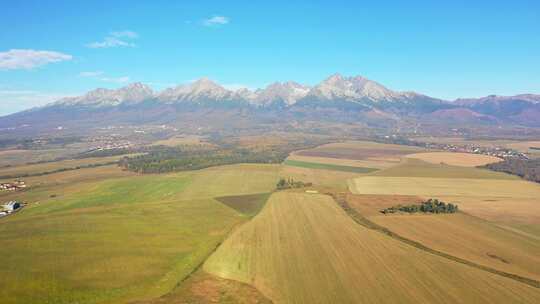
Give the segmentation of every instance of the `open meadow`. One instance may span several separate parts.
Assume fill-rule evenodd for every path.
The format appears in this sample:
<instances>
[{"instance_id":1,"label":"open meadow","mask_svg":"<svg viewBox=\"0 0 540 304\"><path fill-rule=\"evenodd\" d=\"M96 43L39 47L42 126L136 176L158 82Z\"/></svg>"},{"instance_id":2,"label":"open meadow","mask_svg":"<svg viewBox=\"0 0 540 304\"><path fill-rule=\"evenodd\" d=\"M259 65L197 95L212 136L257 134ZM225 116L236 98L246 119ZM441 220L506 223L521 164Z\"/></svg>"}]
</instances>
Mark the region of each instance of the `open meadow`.
<instances>
[{"instance_id":1,"label":"open meadow","mask_svg":"<svg viewBox=\"0 0 540 304\"><path fill-rule=\"evenodd\" d=\"M78 159L74 159L50 162L39 163L39 164L22 165L0 168L0 178L5 177L3 178L18 177L28 175L37 175L51 173L62 170L68 170L82 167L99 166L114 163L126 155L119 156L97 157Z\"/></svg>"},{"instance_id":2,"label":"open meadow","mask_svg":"<svg viewBox=\"0 0 540 304\"><path fill-rule=\"evenodd\" d=\"M271 191L276 183L278 166L264 165L232 165L191 172L157 175L138 175L123 171L115 166L84 169L31 178L30 184L35 186L26 191L2 194L2 200L17 199L30 204L16 214L0 220L0 253L6 264L0 271L0 297L3 303L123 303L135 300L150 299L166 294L198 267L232 229L250 218L213 198L217 197L263 193Z\"/></svg>"}]
</instances>

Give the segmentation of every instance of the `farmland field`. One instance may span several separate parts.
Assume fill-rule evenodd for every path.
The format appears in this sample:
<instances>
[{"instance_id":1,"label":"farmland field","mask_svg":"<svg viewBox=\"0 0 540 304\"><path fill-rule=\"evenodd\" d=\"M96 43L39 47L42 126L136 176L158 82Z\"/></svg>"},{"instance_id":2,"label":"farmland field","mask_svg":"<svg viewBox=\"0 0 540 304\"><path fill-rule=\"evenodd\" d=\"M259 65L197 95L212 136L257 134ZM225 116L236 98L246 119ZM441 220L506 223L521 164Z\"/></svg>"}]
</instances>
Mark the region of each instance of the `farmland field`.
<instances>
[{"instance_id":1,"label":"farmland field","mask_svg":"<svg viewBox=\"0 0 540 304\"><path fill-rule=\"evenodd\" d=\"M36 164L15 166L11 167L0 168L0 177L16 176L41 174L63 169L71 169L77 167L82 167L87 166L107 164L118 161L120 159L125 156L112 156L108 157L99 157L79 159L67 160L52 162L48 162Z\"/></svg>"},{"instance_id":2,"label":"farmland field","mask_svg":"<svg viewBox=\"0 0 540 304\"><path fill-rule=\"evenodd\" d=\"M110 302L119 303L154 298L169 292L184 278L194 270L223 239L233 227L245 221L246 217L212 198L217 196L251 194L271 191L276 183L278 166L262 165L235 165L177 174L139 176L121 171L116 167L104 167L52 174L34 178L42 184L23 192L6 194L3 199L19 199L30 204L17 214L0 220L0 253L7 265L0 270L1 303L97 303ZM93 173L99 176L97 180L85 176ZM98 175L108 169L109 178ZM118 171L118 178L111 174ZM64 180L55 182L56 177Z\"/></svg>"},{"instance_id":3,"label":"farmland field","mask_svg":"<svg viewBox=\"0 0 540 304\"><path fill-rule=\"evenodd\" d=\"M0 253L6 264L0 270L1 302L11 304L40 302L93 304L238 303L433 303L534 303L540 300L540 290L515 280L435 255L358 224L328 195L305 193L305 188L274 192L277 181L281 178L313 183L312 190L345 193L352 207L371 221L426 246L480 265L527 278L540 279L539 258L540 252L539 205L540 187L511 175L471 167L475 155L459 156L459 163L444 161L455 156L410 147L364 142L343 142L295 152L281 165L261 164L237 164L169 174L139 174L111 165L26 177L27 191L0 192L0 201L20 200L30 204L17 214L0 219ZM378 210L398 204L417 203L429 196L456 203L465 212L448 216L403 215L382 216ZM85 164L97 164L118 158L105 157L2 168L0 173L35 173ZM279 139L266 140L248 137L236 141L250 147L280 143ZM168 145L185 144L172 137ZM314 156L297 154L316 151Z\"/></svg>"},{"instance_id":4,"label":"farmland field","mask_svg":"<svg viewBox=\"0 0 540 304\"><path fill-rule=\"evenodd\" d=\"M342 160L347 163L333 163L337 165L350 165L352 161L357 161L360 166L375 168L384 168L398 164L401 160L402 156L409 154L426 151L425 149L416 147L405 146L389 144L385 144L363 141L347 141L347 142L327 144L311 149L294 152L291 156L291 160L295 157L304 157L296 160L309 161L309 158L314 158L313 162L317 162L316 158Z\"/></svg>"},{"instance_id":5,"label":"farmland field","mask_svg":"<svg viewBox=\"0 0 540 304\"><path fill-rule=\"evenodd\" d=\"M491 303L534 303L540 300L540 290L518 282L435 256L399 242L377 232L364 228L353 221L327 196L283 192L273 194L263 211L251 221L234 232L205 263L204 269L217 276L251 284L275 303L374 303L378 302L395 303L454 303L458 302Z\"/></svg>"},{"instance_id":6,"label":"farmland field","mask_svg":"<svg viewBox=\"0 0 540 304\"><path fill-rule=\"evenodd\" d=\"M436 164L445 164L453 166L475 167L485 165L491 163L502 161L502 159L495 157L486 155L465 153L441 152L429 152L425 153L416 153L405 156L409 158L418 159L429 163Z\"/></svg>"},{"instance_id":7,"label":"farmland field","mask_svg":"<svg viewBox=\"0 0 540 304\"><path fill-rule=\"evenodd\" d=\"M355 173L369 173L377 170L378 169L364 167L348 166L329 164L313 162L307 162L295 160L286 160L283 164L290 166L294 166L304 168L316 169L327 170L339 171Z\"/></svg>"}]
</instances>

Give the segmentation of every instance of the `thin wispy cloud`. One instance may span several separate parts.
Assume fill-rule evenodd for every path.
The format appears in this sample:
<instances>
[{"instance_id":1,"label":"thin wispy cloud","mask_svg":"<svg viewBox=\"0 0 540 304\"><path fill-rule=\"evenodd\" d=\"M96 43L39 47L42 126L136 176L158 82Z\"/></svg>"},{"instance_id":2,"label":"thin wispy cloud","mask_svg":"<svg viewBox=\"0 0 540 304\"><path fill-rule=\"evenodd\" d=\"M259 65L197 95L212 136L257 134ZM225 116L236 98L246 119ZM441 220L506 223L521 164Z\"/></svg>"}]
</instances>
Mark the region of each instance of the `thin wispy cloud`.
<instances>
[{"instance_id":1,"label":"thin wispy cloud","mask_svg":"<svg viewBox=\"0 0 540 304\"><path fill-rule=\"evenodd\" d=\"M216 26L220 26L228 24L230 21L230 19L228 17L216 15L209 18L203 20L202 24L205 26L209 27Z\"/></svg>"},{"instance_id":2,"label":"thin wispy cloud","mask_svg":"<svg viewBox=\"0 0 540 304\"><path fill-rule=\"evenodd\" d=\"M102 71L86 71L88 72L83 72L79 73L79 77L96 77L104 74L104 72Z\"/></svg>"},{"instance_id":3,"label":"thin wispy cloud","mask_svg":"<svg viewBox=\"0 0 540 304\"><path fill-rule=\"evenodd\" d=\"M91 48L104 48L127 47L134 47L137 45L132 41L139 37L136 32L125 30L127 31L116 31L110 32L108 36L107 36L101 41L92 42L85 45L86 47Z\"/></svg>"},{"instance_id":4,"label":"thin wispy cloud","mask_svg":"<svg viewBox=\"0 0 540 304\"><path fill-rule=\"evenodd\" d=\"M114 77L106 76L106 73L102 71L83 71L85 72L80 72L78 76L81 77L86 78L90 78L96 80L105 82L118 83L125 83L130 81L130 77L128 76Z\"/></svg>"},{"instance_id":5,"label":"thin wispy cloud","mask_svg":"<svg viewBox=\"0 0 540 304\"><path fill-rule=\"evenodd\" d=\"M99 78L99 80L107 82L118 83L125 83L130 81L130 77L126 76L121 76L123 77L105 77Z\"/></svg>"},{"instance_id":6,"label":"thin wispy cloud","mask_svg":"<svg viewBox=\"0 0 540 304\"><path fill-rule=\"evenodd\" d=\"M74 56L54 51L50 51L27 49L12 49L5 52L0 52L0 70L33 69L47 64L71 60Z\"/></svg>"},{"instance_id":7,"label":"thin wispy cloud","mask_svg":"<svg viewBox=\"0 0 540 304\"><path fill-rule=\"evenodd\" d=\"M135 39L139 37L138 33L131 31L128 30L124 31L114 31L110 33L111 36L119 38L124 38Z\"/></svg>"}]
</instances>

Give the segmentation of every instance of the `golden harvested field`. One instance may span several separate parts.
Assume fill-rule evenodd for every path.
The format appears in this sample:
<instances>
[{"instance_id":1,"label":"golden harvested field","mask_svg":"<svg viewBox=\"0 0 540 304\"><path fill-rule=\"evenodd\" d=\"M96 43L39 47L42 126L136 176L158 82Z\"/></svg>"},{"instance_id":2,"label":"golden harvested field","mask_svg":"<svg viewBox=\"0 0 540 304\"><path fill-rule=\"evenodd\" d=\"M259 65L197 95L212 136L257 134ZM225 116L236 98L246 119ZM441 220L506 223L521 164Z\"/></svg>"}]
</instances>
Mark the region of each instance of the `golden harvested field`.
<instances>
[{"instance_id":1,"label":"golden harvested field","mask_svg":"<svg viewBox=\"0 0 540 304\"><path fill-rule=\"evenodd\" d=\"M279 173L280 177L285 178L291 177L291 178L305 182L310 182L317 186L327 187L331 187L342 190L347 190L347 180L363 175L356 173L328 170L323 170L291 166L282 166L282 167Z\"/></svg>"},{"instance_id":2,"label":"golden harvested field","mask_svg":"<svg viewBox=\"0 0 540 304\"><path fill-rule=\"evenodd\" d=\"M359 194L406 195L418 196L425 198L435 197L441 200L458 204L460 209L473 215L513 227L521 226L529 232L535 232L534 226L540 226L540 206L538 199L540 195L540 185L535 183L517 179L463 178L432 177L382 176L364 176L349 181L349 188L352 193Z\"/></svg>"},{"instance_id":3,"label":"golden harvested field","mask_svg":"<svg viewBox=\"0 0 540 304\"><path fill-rule=\"evenodd\" d=\"M470 261L506 272L534 279L540 280L540 242L536 239L501 228L487 221L461 213L456 214L434 215L396 215L386 216L382 215L370 217L371 220L405 237L419 242L429 247Z\"/></svg>"},{"instance_id":4,"label":"golden harvested field","mask_svg":"<svg viewBox=\"0 0 540 304\"><path fill-rule=\"evenodd\" d=\"M442 152L427 152L425 153L419 153L411 154L404 157L410 158L417 159L433 164L445 164L453 166L473 167L485 165L491 163L503 161L500 158L487 155L464 153Z\"/></svg>"},{"instance_id":5,"label":"golden harvested field","mask_svg":"<svg viewBox=\"0 0 540 304\"><path fill-rule=\"evenodd\" d=\"M348 142L326 144L312 149L298 151L293 153L291 157L300 157L329 158L349 161L354 160L363 161L367 167L380 168L384 168L398 164L404 155L426 151L425 149L417 147L405 146L389 144L385 144L363 141L346 141Z\"/></svg>"},{"instance_id":6,"label":"golden harvested field","mask_svg":"<svg viewBox=\"0 0 540 304\"><path fill-rule=\"evenodd\" d=\"M540 290L522 283L433 255L393 239L381 233L363 227L352 220L329 196L281 192L273 194L261 213L235 231L204 264L204 270L218 276L251 284L275 303L537 303L540 299Z\"/></svg>"},{"instance_id":7,"label":"golden harvested field","mask_svg":"<svg viewBox=\"0 0 540 304\"><path fill-rule=\"evenodd\" d=\"M356 178L350 182L350 186L351 192L359 194L395 194L406 195L429 196L489 197L510 198L536 198L540 197L540 186L534 183L521 180L476 179L468 178L445 178L411 177L363 176Z\"/></svg>"},{"instance_id":8,"label":"golden harvested field","mask_svg":"<svg viewBox=\"0 0 540 304\"><path fill-rule=\"evenodd\" d=\"M442 164L431 164L421 160L404 157L402 161L399 165L388 168L372 173L371 175L376 176L410 177L448 178L460 178L483 179L494 179L519 180L519 177L501 172L496 172L486 169L481 169L470 167L453 166Z\"/></svg>"}]
</instances>

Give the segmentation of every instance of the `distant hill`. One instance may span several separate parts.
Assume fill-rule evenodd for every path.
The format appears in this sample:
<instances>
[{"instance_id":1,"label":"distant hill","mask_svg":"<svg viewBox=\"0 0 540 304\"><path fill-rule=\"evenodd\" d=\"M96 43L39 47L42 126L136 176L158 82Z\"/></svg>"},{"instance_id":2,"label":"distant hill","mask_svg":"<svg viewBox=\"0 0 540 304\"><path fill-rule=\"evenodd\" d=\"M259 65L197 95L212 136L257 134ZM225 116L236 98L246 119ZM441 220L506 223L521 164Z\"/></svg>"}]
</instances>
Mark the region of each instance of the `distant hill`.
<instances>
[{"instance_id":1,"label":"distant hill","mask_svg":"<svg viewBox=\"0 0 540 304\"><path fill-rule=\"evenodd\" d=\"M452 102L427 96L419 93L394 91L376 82L360 76L350 77L334 74L313 87L291 81L273 83L262 89L252 90L246 89L230 90L206 78L156 92L143 83L134 83L115 90L99 88L81 96L64 98L45 106L24 111L0 118L0 128L17 128L21 126L32 129L56 128L60 126L76 126L80 128L91 128L95 126L126 124L181 124L193 127L236 127L240 125L279 124L305 120L346 122L383 127L393 126L403 120L445 125L466 124L502 124L540 127L540 95L492 96L476 99L459 99Z\"/></svg>"}]
</instances>

